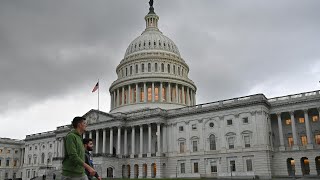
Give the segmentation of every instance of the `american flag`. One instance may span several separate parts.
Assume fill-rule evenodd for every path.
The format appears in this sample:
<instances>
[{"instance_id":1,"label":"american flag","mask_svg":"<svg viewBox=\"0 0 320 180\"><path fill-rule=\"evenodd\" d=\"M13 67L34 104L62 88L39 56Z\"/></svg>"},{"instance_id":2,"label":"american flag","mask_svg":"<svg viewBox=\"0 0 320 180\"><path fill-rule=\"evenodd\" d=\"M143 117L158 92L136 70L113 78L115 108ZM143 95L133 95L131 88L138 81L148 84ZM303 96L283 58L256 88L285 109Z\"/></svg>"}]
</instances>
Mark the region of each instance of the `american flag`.
<instances>
[{"instance_id":1,"label":"american flag","mask_svg":"<svg viewBox=\"0 0 320 180\"><path fill-rule=\"evenodd\" d=\"M92 91L92 93L96 91L98 88L99 90L99 82L97 82Z\"/></svg>"}]
</instances>

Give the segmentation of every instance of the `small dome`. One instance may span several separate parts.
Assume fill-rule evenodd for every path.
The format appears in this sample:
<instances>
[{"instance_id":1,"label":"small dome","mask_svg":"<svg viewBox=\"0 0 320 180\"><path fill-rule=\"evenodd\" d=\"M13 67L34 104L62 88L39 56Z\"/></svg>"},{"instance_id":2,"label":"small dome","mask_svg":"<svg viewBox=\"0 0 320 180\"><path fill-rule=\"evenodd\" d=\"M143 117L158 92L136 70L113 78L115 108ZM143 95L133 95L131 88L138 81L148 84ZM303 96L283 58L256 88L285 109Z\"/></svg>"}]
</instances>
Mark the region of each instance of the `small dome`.
<instances>
[{"instance_id":1,"label":"small dome","mask_svg":"<svg viewBox=\"0 0 320 180\"><path fill-rule=\"evenodd\" d=\"M165 51L173 53L179 56L180 58L180 54L178 49L174 42L170 39L157 30L146 30L141 35L131 42L129 46L126 51L125 56L126 57L137 52L146 51L155 51L153 50L160 51Z\"/></svg>"}]
</instances>

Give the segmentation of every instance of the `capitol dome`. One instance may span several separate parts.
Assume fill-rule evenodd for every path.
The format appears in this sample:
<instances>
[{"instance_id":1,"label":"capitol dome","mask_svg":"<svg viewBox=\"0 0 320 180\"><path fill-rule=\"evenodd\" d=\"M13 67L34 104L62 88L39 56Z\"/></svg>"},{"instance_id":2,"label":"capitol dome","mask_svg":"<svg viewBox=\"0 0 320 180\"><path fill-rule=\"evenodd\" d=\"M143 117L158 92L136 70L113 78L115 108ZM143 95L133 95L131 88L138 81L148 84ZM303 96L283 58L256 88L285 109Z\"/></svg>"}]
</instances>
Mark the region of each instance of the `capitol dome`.
<instances>
[{"instance_id":1,"label":"capitol dome","mask_svg":"<svg viewBox=\"0 0 320 180\"><path fill-rule=\"evenodd\" d=\"M110 113L134 111L141 109L150 108L172 109L195 105L196 101L195 95L196 93L196 87L192 80L188 79L189 67L182 58L177 47L173 41L167 37L159 30L158 25L159 16L157 16L152 5L149 9L149 13L145 16L146 28L141 35L132 41L129 45L122 60L116 69L117 76L118 76L117 80L113 82L109 89L111 98L111 109Z\"/></svg>"}]
</instances>

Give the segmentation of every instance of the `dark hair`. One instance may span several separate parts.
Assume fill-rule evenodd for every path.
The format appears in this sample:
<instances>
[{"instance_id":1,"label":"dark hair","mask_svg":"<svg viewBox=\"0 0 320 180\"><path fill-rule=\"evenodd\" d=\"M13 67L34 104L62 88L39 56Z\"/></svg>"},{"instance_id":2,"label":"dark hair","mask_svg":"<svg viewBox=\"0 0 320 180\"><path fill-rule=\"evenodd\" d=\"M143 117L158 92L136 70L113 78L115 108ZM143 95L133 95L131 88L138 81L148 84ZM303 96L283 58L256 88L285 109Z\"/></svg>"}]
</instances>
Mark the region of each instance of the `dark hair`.
<instances>
[{"instance_id":1,"label":"dark hair","mask_svg":"<svg viewBox=\"0 0 320 180\"><path fill-rule=\"evenodd\" d=\"M74 127L76 129L79 123L82 123L80 122L87 120L83 117L75 117L72 122L73 129Z\"/></svg>"},{"instance_id":2,"label":"dark hair","mask_svg":"<svg viewBox=\"0 0 320 180\"><path fill-rule=\"evenodd\" d=\"M87 143L94 141L90 138L85 138L83 139L83 143L84 145L89 144Z\"/></svg>"}]
</instances>

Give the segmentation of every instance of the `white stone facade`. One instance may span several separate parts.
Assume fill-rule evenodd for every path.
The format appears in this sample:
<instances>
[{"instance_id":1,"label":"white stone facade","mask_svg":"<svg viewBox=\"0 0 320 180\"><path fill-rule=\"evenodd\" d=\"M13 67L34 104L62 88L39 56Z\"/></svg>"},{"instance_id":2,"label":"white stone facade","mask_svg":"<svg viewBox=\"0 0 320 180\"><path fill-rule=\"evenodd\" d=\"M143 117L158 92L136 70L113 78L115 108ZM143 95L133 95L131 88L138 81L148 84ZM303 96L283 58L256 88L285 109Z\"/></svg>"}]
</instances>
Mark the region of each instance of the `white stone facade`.
<instances>
[{"instance_id":1,"label":"white stone facade","mask_svg":"<svg viewBox=\"0 0 320 180\"><path fill-rule=\"evenodd\" d=\"M272 177L307 176L320 176L320 123L319 119L320 103L320 91L311 92L268 99L262 94L253 95L249 96L196 105L196 85L188 78L189 68L182 58L176 45L167 37L162 34L158 28L158 17L151 8L149 14L145 17L146 23L146 30L129 45L124 58L116 69L119 78L110 86L111 106L110 113L95 110L91 110L84 115L89 125L86 133L82 136L92 138L95 145L93 153L94 157L95 168L102 177L150 178L203 177L229 177L233 176L252 178L257 175L262 179L268 179ZM22 179L27 180L36 176L59 174L64 153L63 137L71 130L68 126L60 126L55 131L28 135L22 144L18 145L22 154L19 161L24 163L16 169L21 173ZM6 141L0 145L0 149L9 147L10 143Z\"/></svg>"}]
</instances>

